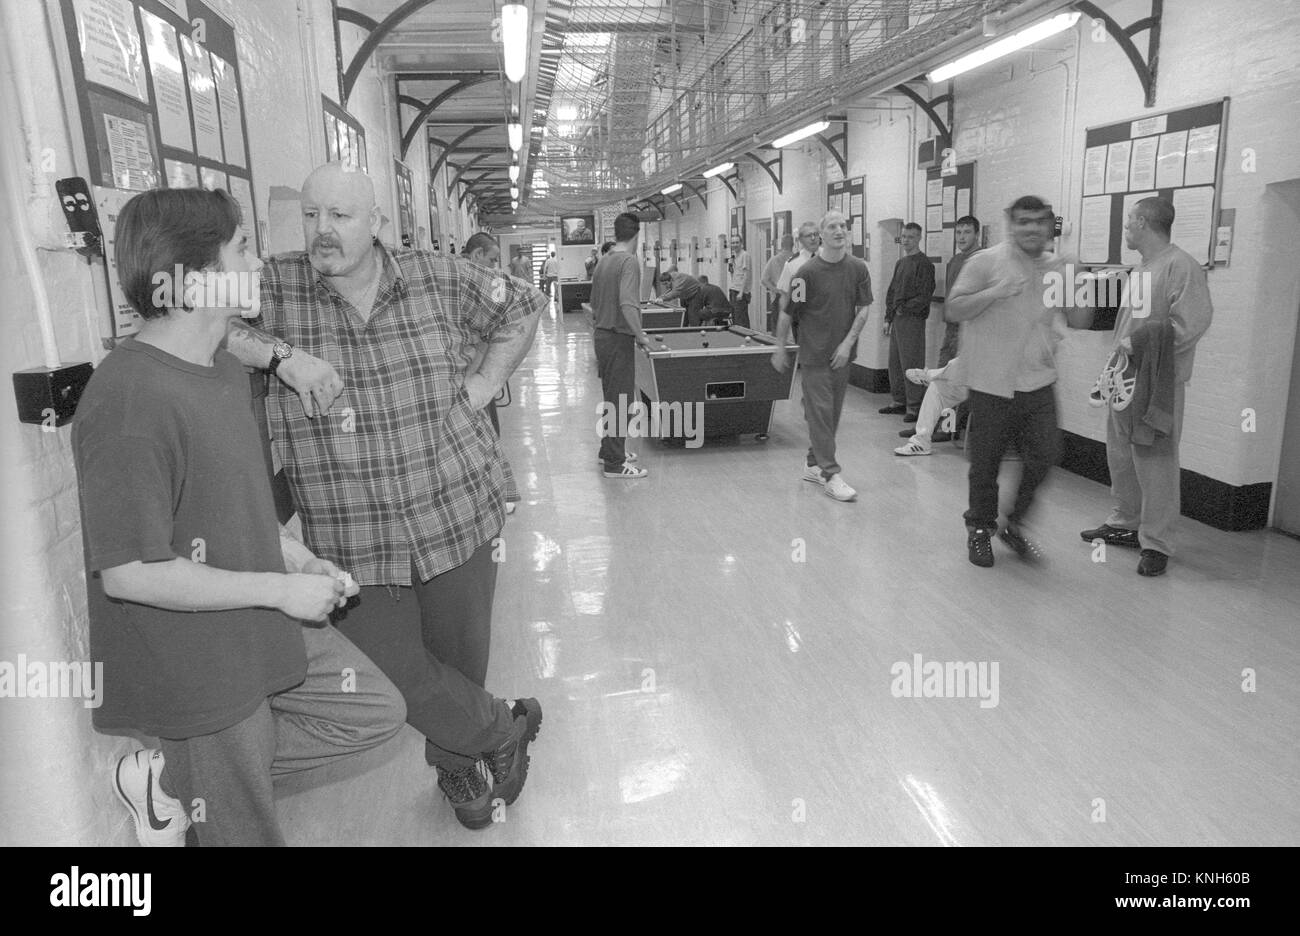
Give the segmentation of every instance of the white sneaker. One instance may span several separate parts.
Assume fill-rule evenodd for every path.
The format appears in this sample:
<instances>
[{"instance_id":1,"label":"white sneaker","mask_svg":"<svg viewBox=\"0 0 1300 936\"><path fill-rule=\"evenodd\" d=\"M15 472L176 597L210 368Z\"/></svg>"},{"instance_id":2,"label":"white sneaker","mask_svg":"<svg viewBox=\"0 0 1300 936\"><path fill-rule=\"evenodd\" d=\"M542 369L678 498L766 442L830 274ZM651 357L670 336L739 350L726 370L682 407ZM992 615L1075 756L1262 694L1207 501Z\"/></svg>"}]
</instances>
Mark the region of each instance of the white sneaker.
<instances>
[{"instance_id":1,"label":"white sneaker","mask_svg":"<svg viewBox=\"0 0 1300 936\"><path fill-rule=\"evenodd\" d=\"M643 468L631 465L625 462L620 469L613 471L605 470L603 474L605 478L614 479L629 479L642 478L648 476L648 471Z\"/></svg>"},{"instance_id":2,"label":"white sneaker","mask_svg":"<svg viewBox=\"0 0 1300 936\"><path fill-rule=\"evenodd\" d=\"M923 368L913 368L905 370L905 375L906 379L916 384L923 385L928 385L931 381L931 376L929 371Z\"/></svg>"},{"instance_id":3,"label":"white sneaker","mask_svg":"<svg viewBox=\"0 0 1300 936\"><path fill-rule=\"evenodd\" d=\"M816 465L809 465L805 464L802 480L821 485L825 483L820 467Z\"/></svg>"},{"instance_id":4,"label":"white sneaker","mask_svg":"<svg viewBox=\"0 0 1300 936\"><path fill-rule=\"evenodd\" d=\"M637 461L639 456L635 453L630 451L625 451L625 463L634 463ZM597 462L603 464L603 459L598 453Z\"/></svg>"},{"instance_id":5,"label":"white sneaker","mask_svg":"<svg viewBox=\"0 0 1300 936\"><path fill-rule=\"evenodd\" d=\"M915 436L905 444L894 449L895 454L901 456L912 456L929 455L933 453L928 442L919 441Z\"/></svg>"},{"instance_id":6,"label":"white sneaker","mask_svg":"<svg viewBox=\"0 0 1300 936\"><path fill-rule=\"evenodd\" d=\"M506 515L511 515L515 512L516 506L517 506L515 502L506 502L504 509Z\"/></svg>"},{"instance_id":7,"label":"white sneaker","mask_svg":"<svg viewBox=\"0 0 1300 936\"><path fill-rule=\"evenodd\" d=\"M837 473L824 483L824 491L826 495L840 501L851 501L856 499L856 491L842 480L841 476Z\"/></svg>"},{"instance_id":8,"label":"white sneaker","mask_svg":"<svg viewBox=\"0 0 1300 936\"><path fill-rule=\"evenodd\" d=\"M157 782L166 764L161 751L140 749L121 758L115 772L114 790L132 815L138 841L144 847L183 847L190 820L182 804L162 791Z\"/></svg>"}]
</instances>

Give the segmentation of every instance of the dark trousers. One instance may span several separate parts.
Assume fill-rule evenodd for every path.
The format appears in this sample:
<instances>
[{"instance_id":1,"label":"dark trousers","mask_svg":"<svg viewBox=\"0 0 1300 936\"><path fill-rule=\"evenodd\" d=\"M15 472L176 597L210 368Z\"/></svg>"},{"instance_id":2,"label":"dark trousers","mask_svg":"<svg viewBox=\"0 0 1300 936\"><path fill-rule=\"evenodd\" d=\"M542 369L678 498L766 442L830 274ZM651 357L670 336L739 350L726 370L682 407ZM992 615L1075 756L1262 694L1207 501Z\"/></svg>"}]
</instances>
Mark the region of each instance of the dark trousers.
<instances>
[{"instance_id":1,"label":"dark trousers","mask_svg":"<svg viewBox=\"0 0 1300 936\"><path fill-rule=\"evenodd\" d=\"M732 323L748 328L750 323L749 316L749 307L752 293L746 292L742 294L735 290L729 290L729 296L732 306Z\"/></svg>"},{"instance_id":2,"label":"dark trousers","mask_svg":"<svg viewBox=\"0 0 1300 936\"><path fill-rule=\"evenodd\" d=\"M889 376L891 392L895 404L905 405L909 413L918 414L924 396L925 386L906 381L905 374L906 369L925 368L926 342L926 319L919 316L901 315L896 316L892 324L889 353Z\"/></svg>"},{"instance_id":3,"label":"dark trousers","mask_svg":"<svg viewBox=\"0 0 1300 936\"><path fill-rule=\"evenodd\" d=\"M775 334L779 317L780 301L780 297L779 293L773 293L769 298L767 314L767 331L772 334Z\"/></svg>"},{"instance_id":4,"label":"dark trousers","mask_svg":"<svg viewBox=\"0 0 1300 936\"><path fill-rule=\"evenodd\" d=\"M996 529L999 509L998 476L1003 458L1009 445L1014 445L1023 458L1023 470L1016 500L1007 520L1013 524L1024 521L1031 507L1035 491L1059 458L1060 440L1053 384L1033 391L1017 393L1010 399L973 390L969 394L971 427L966 446L969 459L969 508L964 516L968 528Z\"/></svg>"},{"instance_id":5,"label":"dark trousers","mask_svg":"<svg viewBox=\"0 0 1300 936\"><path fill-rule=\"evenodd\" d=\"M704 301L702 295L697 294L696 296L684 302L685 312L685 321L687 326L692 328L697 327L702 324L703 320Z\"/></svg>"},{"instance_id":6,"label":"dark trousers","mask_svg":"<svg viewBox=\"0 0 1300 936\"><path fill-rule=\"evenodd\" d=\"M363 586L357 601L337 622L337 628L381 668L401 692L407 707L407 722L426 736L426 762L452 770L471 766L481 753L494 750L507 739L513 722L508 707L483 689L487 669L493 599L497 569L492 557L494 546L490 542L479 547L464 564L421 583L413 569L414 586Z\"/></svg>"},{"instance_id":7,"label":"dark trousers","mask_svg":"<svg viewBox=\"0 0 1300 936\"><path fill-rule=\"evenodd\" d=\"M629 412L636 401L635 380L635 339L630 335L615 332L609 329L597 328L594 332L594 340L599 376L601 382L604 402L613 409L614 414ZM621 468L626 458L625 438L611 433L601 436L600 455L606 471L614 471Z\"/></svg>"}]
</instances>

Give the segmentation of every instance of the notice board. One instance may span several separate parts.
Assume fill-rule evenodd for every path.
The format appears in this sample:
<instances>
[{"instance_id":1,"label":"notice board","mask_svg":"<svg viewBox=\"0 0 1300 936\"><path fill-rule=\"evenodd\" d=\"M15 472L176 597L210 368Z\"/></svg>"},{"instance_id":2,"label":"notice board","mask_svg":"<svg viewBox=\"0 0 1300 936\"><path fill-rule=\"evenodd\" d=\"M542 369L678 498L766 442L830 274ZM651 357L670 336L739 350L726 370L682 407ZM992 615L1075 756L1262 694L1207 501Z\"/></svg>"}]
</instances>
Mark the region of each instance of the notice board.
<instances>
[{"instance_id":1,"label":"notice board","mask_svg":"<svg viewBox=\"0 0 1300 936\"><path fill-rule=\"evenodd\" d=\"M1079 262L1102 266L1134 266L1141 260L1137 252L1124 247L1123 226L1131 206L1143 198L1158 195L1170 199L1176 215L1170 239L1201 263L1209 265L1217 221L1225 132L1229 98L1093 128L1086 130L1080 222Z\"/></svg>"},{"instance_id":2,"label":"notice board","mask_svg":"<svg viewBox=\"0 0 1300 936\"><path fill-rule=\"evenodd\" d=\"M96 197L106 244L112 243L115 215L132 193L160 187L202 187L228 190L241 207L244 231L260 252L263 246L254 196L242 84L233 27L199 0L187 0L185 18L160 0L60 0L88 165L88 181ZM114 310L113 333L116 338L138 331L139 319L121 293L116 276L110 268L108 280Z\"/></svg>"},{"instance_id":3,"label":"notice board","mask_svg":"<svg viewBox=\"0 0 1300 936\"><path fill-rule=\"evenodd\" d=\"M927 170L926 180L925 215L922 225L925 233L922 248L927 257L935 264L945 264L951 260L955 251L955 224L957 219L974 213L974 184L975 162L959 163L945 175L943 167L935 167ZM939 283L943 282L942 271L936 271Z\"/></svg>"},{"instance_id":4,"label":"notice board","mask_svg":"<svg viewBox=\"0 0 1300 936\"><path fill-rule=\"evenodd\" d=\"M865 211L865 190L864 177L861 176L827 184L827 211L837 211L844 215L848 221L852 254L857 257L867 259L867 237L863 219Z\"/></svg>"}]
</instances>

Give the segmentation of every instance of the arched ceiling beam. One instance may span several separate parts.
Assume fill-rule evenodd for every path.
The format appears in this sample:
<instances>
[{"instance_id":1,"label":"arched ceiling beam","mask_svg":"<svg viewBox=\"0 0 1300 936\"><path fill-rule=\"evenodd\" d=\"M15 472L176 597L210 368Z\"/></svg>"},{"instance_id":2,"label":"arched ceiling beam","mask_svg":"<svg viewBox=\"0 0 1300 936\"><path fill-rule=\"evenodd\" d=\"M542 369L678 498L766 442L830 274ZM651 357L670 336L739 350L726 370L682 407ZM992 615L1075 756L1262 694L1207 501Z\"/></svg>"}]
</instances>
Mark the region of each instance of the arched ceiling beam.
<instances>
[{"instance_id":1,"label":"arched ceiling beam","mask_svg":"<svg viewBox=\"0 0 1300 936\"><path fill-rule=\"evenodd\" d=\"M488 128L487 124L475 127L471 127L446 145L431 170L430 179L435 178L442 165L452 153L456 150L459 145L472 136ZM404 145L402 152L404 158L406 150Z\"/></svg>"},{"instance_id":2,"label":"arched ceiling beam","mask_svg":"<svg viewBox=\"0 0 1300 936\"><path fill-rule=\"evenodd\" d=\"M461 91L484 82L497 80L499 76L495 73L485 74L475 78L465 79L435 97L427 104L423 106L402 137L401 158L405 159L408 148L428 117L443 103Z\"/></svg>"},{"instance_id":3,"label":"arched ceiling beam","mask_svg":"<svg viewBox=\"0 0 1300 936\"><path fill-rule=\"evenodd\" d=\"M407 0L372 29L357 51L343 76L343 85L341 89L341 106L345 109L352 90L366 63L380 43L403 21L422 8L431 4L435 0ZM337 13L340 19L344 18L344 11L340 8Z\"/></svg>"}]
</instances>

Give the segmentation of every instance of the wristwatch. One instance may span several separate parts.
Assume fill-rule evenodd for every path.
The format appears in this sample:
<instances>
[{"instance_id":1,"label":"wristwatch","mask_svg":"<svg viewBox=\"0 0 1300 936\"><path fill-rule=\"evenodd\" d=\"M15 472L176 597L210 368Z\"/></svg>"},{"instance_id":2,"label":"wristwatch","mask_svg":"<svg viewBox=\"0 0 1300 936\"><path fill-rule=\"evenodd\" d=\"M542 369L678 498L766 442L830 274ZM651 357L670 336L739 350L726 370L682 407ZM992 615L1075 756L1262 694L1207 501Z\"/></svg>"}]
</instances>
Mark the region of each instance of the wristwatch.
<instances>
[{"instance_id":1,"label":"wristwatch","mask_svg":"<svg viewBox=\"0 0 1300 936\"><path fill-rule=\"evenodd\" d=\"M276 374L281 363L291 357L293 352L293 346L286 342L282 341L277 341L274 345L272 351L272 358L268 368L268 373L273 375Z\"/></svg>"}]
</instances>

